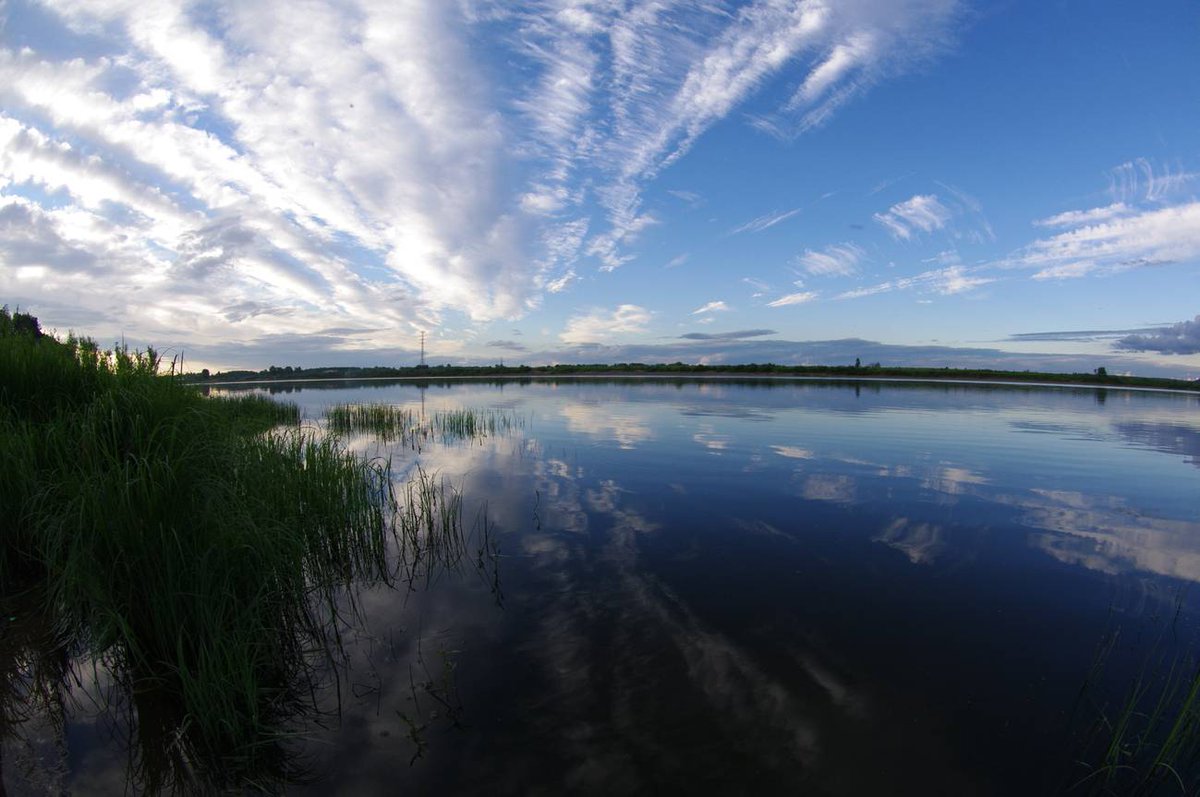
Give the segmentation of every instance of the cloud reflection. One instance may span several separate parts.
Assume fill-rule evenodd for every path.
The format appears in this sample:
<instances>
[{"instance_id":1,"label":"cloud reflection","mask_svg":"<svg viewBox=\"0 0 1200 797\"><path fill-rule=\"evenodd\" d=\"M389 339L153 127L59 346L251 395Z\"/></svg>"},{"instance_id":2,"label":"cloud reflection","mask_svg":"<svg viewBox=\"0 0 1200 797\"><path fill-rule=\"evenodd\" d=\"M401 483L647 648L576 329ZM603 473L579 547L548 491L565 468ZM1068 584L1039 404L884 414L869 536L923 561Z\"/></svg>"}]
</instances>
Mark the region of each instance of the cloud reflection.
<instances>
[{"instance_id":1,"label":"cloud reflection","mask_svg":"<svg viewBox=\"0 0 1200 797\"><path fill-rule=\"evenodd\" d=\"M583 434L596 439L615 441L620 448L630 450L636 448L639 444L654 439L654 433L644 419L634 414L625 412L616 412L609 406L572 402L563 404L559 411L567 421L568 429L572 432Z\"/></svg>"},{"instance_id":2,"label":"cloud reflection","mask_svg":"<svg viewBox=\"0 0 1200 797\"><path fill-rule=\"evenodd\" d=\"M921 484L923 489L929 490L955 496L965 494L971 486L986 485L989 480L981 474L967 468L941 465L934 468L932 472L923 478Z\"/></svg>"},{"instance_id":3,"label":"cloud reflection","mask_svg":"<svg viewBox=\"0 0 1200 797\"><path fill-rule=\"evenodd\" d=\"M856 487L857 483L854 477L846 475L818 474L807 477L804 483L801 493L806 500L826 501L847 504L855 501L857 492Z\"/></svg>"},{"instance_id":4,"label":"cloud reflection","mask_svg":"<svg viewBox=\"0 0 1200 797\"><path fill-rule=\"evenodd\" d=\"M914 564L933 564L940 554L946 549L948 542L946 531L942 526L921 522L915 522L908 518L901 517L895 520L888 525L873 539L903 553Z\"/></svg>"},{"instance_id":5,"label":"cloud reflection","mask_svg":"<svg viewBox=\"0 0 1200 797\"><path fill-rule=\"evenodd\" d=\"M1186 457L1188 463L1200 468L1200 428L1176 422L1149 422L1144 421L1130 421L1114 424L1114 429L1127 440L1155 450Z\"/></svg>"},{"instance_id":6,"label":"cloud reflection","mask_svg":"<svg viewBox=\"0 0 1200 797\"><path fill-rule=\"evenodd\" d=\"M1032 535L1031 544L1060 561L1112 574L1135 570L1191 581L1200 581L1200 525L1193 521L1157 517L1136 509L1119 497L1086 494L1072 491L1033 489L1025 497L998 497L996 501L1012 503L1024 511L1022 521L1025 525L1053 533Z\"/></svg>"},{"instance_id":7,"label":"cloud reflection","mask_svg":"<svg viewBox=\"0 0 1200 797\"><path fill-rule=\"evenodd\" d=\"M778 455L786 458L807 460L812 459L816 456L813 451L799 447L778 445L772 445L771 449Z\"/></svg>"}]
</instances>

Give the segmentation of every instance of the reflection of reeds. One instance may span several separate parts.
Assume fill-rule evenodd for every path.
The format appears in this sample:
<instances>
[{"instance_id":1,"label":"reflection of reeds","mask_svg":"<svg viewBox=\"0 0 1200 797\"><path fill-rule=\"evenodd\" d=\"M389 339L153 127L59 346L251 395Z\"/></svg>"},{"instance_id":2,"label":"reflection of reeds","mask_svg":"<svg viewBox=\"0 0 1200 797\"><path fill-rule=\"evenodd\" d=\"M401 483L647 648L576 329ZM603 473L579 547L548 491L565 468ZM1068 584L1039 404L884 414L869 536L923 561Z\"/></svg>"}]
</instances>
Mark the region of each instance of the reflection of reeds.
<instances>
[{"instance_id":1,"label":"reflection of reeds","mask_svg":"<svg viewBox=\"0 0 1200 797\"><path fill-rule=\"evenodd\" d=\"M457 663L454 657L459 652L439 647L437 652L441 660L441 667L432 672L423 651L422 642L418 638L415 662L409 664L409 695L407 699L411 706L411 710L396 709L396 715L405 726L409 741L415 746L410 765L422 758L428 747L426 736L432 722L438 719L454 728L460 728L463 709L456 678ZM425 710L429 703L433 705L431 710Z\"/></svg>"},{"instance_id":2,"label":"reflection of reeds","mask_svg":"<svg viewBox=\"0 0 1200 797\"><path fill-rule=\"evenodd\" d=\"M54 736L57 748L62 748L66 733L66 680L70 670L70 658L63 639L58 634L47 610L45 596L35 589L0 596L0 740L17 735L17 730L27 723L41 722Z\"/></svg>"},{"instance_id":3,"label":"reflection of reeds","mask_svg":"<svg viewBox=\"0 0 1200 797\"><path fill-rule=\"evenodd\" d=\"M498 603L502 602L496 565L499 553L485 509L481 508L471 529L464 526L462 495L445 479L428 474L417 464L404 490L404 501L397 504L395 530L399 551L398 566L406 581L412 586L422 582L426 587L441 574L461 570L466 564L472 564L477 573L489 583ZM473 562L468 559L473 547L475 556Z\"/></svg>"},{"instance_id":4,"label":"reflection of reeds","mask_svg":"<svg viewBox=\"0 0 1200 797\"><path fill-rule=\"evenodd\" d=\"M427 415L405 408L384 404L340 404L328 408L325 414L328 429L335 434L368 433L385 442L399 441L404 446L419 449L431 440L447 443L460 440L475 440L491 436L504 435L524 426L524 418L514 412L494 409L461 409L437 411Z\"/></svg>"},{"instance_id":5,"label":"reflection of reeds","mask_svg":"<svg viewBox=\"0 0 1200 797\"><path fill-rule=\"evenodd\" d=\"M137 790L266 784L294 777L285 742L298 712L314 709L320 670L339 657L340 630L354 620L354 590L364 583L388 584L403 573L431 580L441 564L458 565L464 558L460 495L420 472L398 502L389 463L361 460L333 437L297 427L297 409L258 398L209 400L169 377L160 377L155 353L101 352L92 344L6 335L0 327L0 504L5 508L0 546L0 599L7 601L31 583L40 591L56 643L48 646L13 633L0 636L2 732L17 735L30 712L45 714L63 687L70 653L106 665L123 694L139 750L129 774Z\"/></svg>"}]
</instances>

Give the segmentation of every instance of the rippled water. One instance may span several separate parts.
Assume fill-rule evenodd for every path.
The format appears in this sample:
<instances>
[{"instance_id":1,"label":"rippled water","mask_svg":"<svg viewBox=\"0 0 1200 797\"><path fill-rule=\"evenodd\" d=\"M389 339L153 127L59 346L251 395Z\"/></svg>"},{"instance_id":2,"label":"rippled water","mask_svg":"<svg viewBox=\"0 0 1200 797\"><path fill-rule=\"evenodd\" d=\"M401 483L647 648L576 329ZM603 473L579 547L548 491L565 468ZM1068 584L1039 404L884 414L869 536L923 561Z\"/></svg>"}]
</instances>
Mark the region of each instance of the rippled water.
<instances>
[{"instance_id":1,"label":"rippled water","mask_svg":"<svg viewBox=\"0 0 1200 797\"><path fill-rule=\"evenodd\" d=\"M500 555L404 590L376 589L359 596L364 620L319 698L326 728L307 726L299 751L314 780L288 789L299 793L598 794L709 791L728 793L923 794L1055 793L1080 783L1079 794L1099 783L1112 728L1138 683L1163 683L1172 662L1190 683L1200 616L1200 488L1200 400L1194 396L1113 390L865 383L581 380L521 383L298 385L285 395L315 420L334 402L383 402L427 413L464 407L503 410L521 421L505 434L413 446L387 445L364 433L346 440L357 451L390 459L399 474L416 464L447 479L462 492L467 525L485 523ZM79 790L120 788L120 755L77 709L67 779Z\"/></svg>"}]
</instances>

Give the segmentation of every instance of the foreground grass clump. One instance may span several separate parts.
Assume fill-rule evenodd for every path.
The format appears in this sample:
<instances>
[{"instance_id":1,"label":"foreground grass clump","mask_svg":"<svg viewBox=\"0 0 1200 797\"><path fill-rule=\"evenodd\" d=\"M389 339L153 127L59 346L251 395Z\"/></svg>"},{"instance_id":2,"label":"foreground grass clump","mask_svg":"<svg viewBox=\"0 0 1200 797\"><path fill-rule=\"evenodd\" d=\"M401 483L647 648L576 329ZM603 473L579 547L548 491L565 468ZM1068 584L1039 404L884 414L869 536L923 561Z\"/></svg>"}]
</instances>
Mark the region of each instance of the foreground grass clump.
<instances>
[{"instance_id":1,"label":"foreground grass clump","mask_svg":"<svg viewBox=\"0 0 1200 797\"><path fill-rule=\"evenodd\" d=\"M199 760L220 761L215 778L245 781L245 773L278 768L278 734L300 692L312 685L305 675L324 654L338 625L339 596L353 581L390 580L387 552L394 505L387 466L365 462L342 449L334 438L319 438L299 428L297 409L260 398L210 399L159 372L159 357L155 352L101 351L92 342L70 339L64 342L16 328L7 310L0 312L0 547L0 599L35 588L71 655L90 655L121 675L133 693L143 748L155 728L172 735L171 749L187 771ZM164 784L143 782L150 791Z\"/></svg>"}]
</instances>

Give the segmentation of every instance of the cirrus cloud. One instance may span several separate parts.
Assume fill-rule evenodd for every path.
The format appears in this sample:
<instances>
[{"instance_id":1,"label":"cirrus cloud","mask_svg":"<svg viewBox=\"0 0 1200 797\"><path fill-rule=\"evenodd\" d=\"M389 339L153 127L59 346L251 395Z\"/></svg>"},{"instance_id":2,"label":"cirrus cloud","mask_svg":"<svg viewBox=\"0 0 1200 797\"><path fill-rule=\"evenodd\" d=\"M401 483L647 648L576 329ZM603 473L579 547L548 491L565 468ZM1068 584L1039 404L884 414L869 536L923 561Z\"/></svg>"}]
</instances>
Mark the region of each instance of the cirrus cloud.
<instances>
[{"instance_id":1,"label":"cirrus cloud","mask_svg":"<svg viewBox=\"0 0 1200 797\"><path fill-rule=\"evenodd\" d=\"M773 301L766 303L770 307L780 307L808 303L818 298L818 292L808 291L802 291L786 295Z\"/></svg>"},{"instance_id":2,"label":"cirrus cloud","mask_svg":"<svg viewBox=\"0 0 1200 797\"><path fill-rule=\"evenodd\" d=\"M818 252L808 250L796 260L810 275L823 276L844 276L852 274L856 271L859 263L865 256L864 250L855 244L849 242L829 246Z\"/></svg>"},{"instance_id":3,"label":"cirrus cloud","mask_svg":"<svg viewBox=\"0 0 1200 797\"><path fill-rule=\"evenodd\" d=\"M1142 267L1200 258L1200 203L1195 201L1167 207L1141 210L1135 213L1109 217L1105 220L1081 225L1048 238L1038 240L1031 244L1010 261L1010 265L1022 267L1037 267L1034 279L1058 279L1078 277L1093 273L1109 273Z\"/></svg>"},{"instance_id":4,"label":"cirrus cloud","mask_svg":"<svg viewBox=\"0 0 1200 797\"><path fill-rule=\"evenodd\" d=\"M918 232L928 233L943 228L954 214L952 210L942 203L936 195L914 195L909 199L891 206L887 212L874 214L873 218L887 229L892 236L899 240L909 240Z\"/></svg>"},{"instance_id":5,"label":"cirrus cloud","mask_svg":"<svg viewBox=\"0 0 1200 797\"><path fill-rule=\"evenodd\" d=\"M340 344L365 350L388 346L397 332L520 317L576 282L587 260L609 271L632 261L635 238L665 217L642 206L644 189L714 126L757 97L777 128L794 134L826 121L845 102L952 45L961 19L961 0L872 0L838 5L810 0L754 0L735 6L713 3L489 2L313 0L300 13L282 0L207 6L184 0L147 4L30 0L0 7L0 189L9 212L30 218L0 253L0 290L57 307L64 283L38 282L33 275L75 273L71 298L105 321L100 336L122 329L141 339L185 336L215 347L222 341L299 334L371 318L374 332ZM757 219L746 231L770 229L794 210ZM776 80L790 100L759 97Z\"/></svg>"},{"instance_id":6,"label":"cirrus cloud","mask_svg":"<svg viewBox=\"0 0 1200 797\"><path fill-rule=\"evenodd\" d=\"M715 312L726 312L731 309L724 301L719 300L709 302L692 312L691 315L703 315Z\"/></svg>"}]
</instances>

